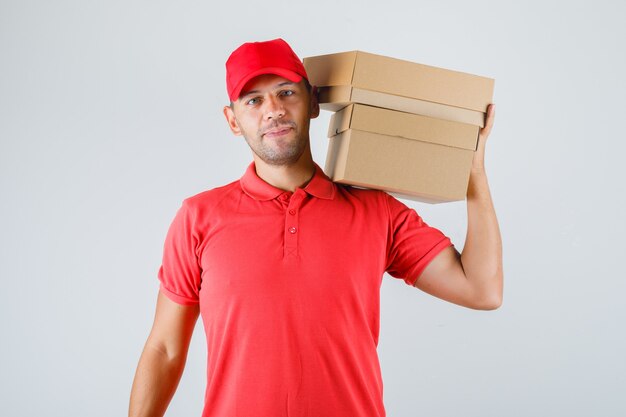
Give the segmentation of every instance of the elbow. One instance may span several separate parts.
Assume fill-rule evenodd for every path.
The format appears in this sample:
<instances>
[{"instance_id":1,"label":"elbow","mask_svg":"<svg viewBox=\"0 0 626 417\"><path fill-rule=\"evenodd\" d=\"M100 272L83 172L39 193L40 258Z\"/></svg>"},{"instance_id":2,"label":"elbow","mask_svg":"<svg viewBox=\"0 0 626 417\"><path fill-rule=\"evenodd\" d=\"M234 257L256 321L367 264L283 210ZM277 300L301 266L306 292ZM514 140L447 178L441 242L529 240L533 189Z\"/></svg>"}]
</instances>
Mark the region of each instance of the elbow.
<instances>
[{"instance_id":1,"label":"elbow","mask_svg":"<svg viewBox=\"0 0 626 417\"><path fill-rule=\"evenodd\" d=\"M494 292L492 293L483 293L472 297L467 299L463 302L459 302L458 304L465 307L475 310L491 311L499 308L502 304L502 297L501 293Z\"/></svg>"},{"instance_id":2,"label":"elbow","mask_svg":"<svg viewBox=\"0 0 626 417\"><path fill-rule=\"evenodd\" d=\"M485 299L476 307L476 309L486 311L490 311L498 309L502 304L502 298L501 294L499 295L495 295Z\"/></svg>"},{"instance_id":3,"label":"elbow","mask_svg":"<svg viewBox=\"0 0 626 417\"><path fill-rule=\"evenodd\" d=\"M479 310L483 310L488 311L495 310L501 307L503 300L503 294L502 279L497 280L495 281L499 283L489 288L484 289L478 296L474 298L475 302L472 308Z\"/></svg>"}]
</instances>

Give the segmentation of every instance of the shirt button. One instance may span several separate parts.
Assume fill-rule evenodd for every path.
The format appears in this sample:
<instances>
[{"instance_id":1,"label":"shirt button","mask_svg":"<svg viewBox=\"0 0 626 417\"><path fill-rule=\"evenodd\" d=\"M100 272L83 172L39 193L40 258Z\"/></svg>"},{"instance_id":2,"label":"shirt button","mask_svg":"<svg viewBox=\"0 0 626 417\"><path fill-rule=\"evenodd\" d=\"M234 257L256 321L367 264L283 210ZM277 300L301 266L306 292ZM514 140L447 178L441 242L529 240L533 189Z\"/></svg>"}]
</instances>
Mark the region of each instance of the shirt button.
<instances>
[{"instance_id":1,"label":"shirt button","mask_svg":"<svg viewBox=\"0 0 626 417\"><path fill-rule=\"evenodd\" d=\"M290 229L289 227L289 232L293 234L295 234L297 230L295 227L291 227Z\"/></svg>"},{"instance_id":2,"label":"shirt button","mask_svg":"<svg viewBox=\"0 0 626 417\"><path fill-rule=\"evenodd\" d=\"M289 214L294 215L296 214L296 210L292 209L290 209L289 212Z\"/></svg>"}]
</instances>

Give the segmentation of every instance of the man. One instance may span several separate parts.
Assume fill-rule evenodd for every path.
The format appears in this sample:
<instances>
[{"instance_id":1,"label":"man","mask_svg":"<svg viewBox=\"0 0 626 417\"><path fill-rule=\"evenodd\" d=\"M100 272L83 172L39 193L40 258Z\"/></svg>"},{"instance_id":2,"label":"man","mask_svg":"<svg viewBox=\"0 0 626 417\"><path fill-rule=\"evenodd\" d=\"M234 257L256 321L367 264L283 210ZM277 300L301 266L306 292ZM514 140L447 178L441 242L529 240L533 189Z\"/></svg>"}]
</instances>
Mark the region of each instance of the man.
<instances>
[{"instance_id":1,"label":"man","mask_svg":"<svg viewBox=\"0 0 626 417\"><path fill-rule=\"evenodd\" d=\"M167 234L159 277L161 281L153 327L140 359L131 394L129 416L163 416L182 375L192 330L201 313L208 345L207 384L203 417L363 417L386 416L382 396L382 381L376 348L379 328L379 291L384 271L439 298L474 309L495 309L501 304L503 279L500 235L484 168L485 142L493 124L494 106L489 107L485 128L481 129L467 193L468 229L464 251L459 255L446 235L424 223L417 213L386 193L332 183L312 159L309 141L309 122L319 114L315 87L308 84L306 72L299 58L282 39L245 44L233 52L227 62L227 87L231 103L223 111L233 134L243 136L252 150L254 159L241 179L186 199L178 211Z\"/></svg>"}]
</instances>

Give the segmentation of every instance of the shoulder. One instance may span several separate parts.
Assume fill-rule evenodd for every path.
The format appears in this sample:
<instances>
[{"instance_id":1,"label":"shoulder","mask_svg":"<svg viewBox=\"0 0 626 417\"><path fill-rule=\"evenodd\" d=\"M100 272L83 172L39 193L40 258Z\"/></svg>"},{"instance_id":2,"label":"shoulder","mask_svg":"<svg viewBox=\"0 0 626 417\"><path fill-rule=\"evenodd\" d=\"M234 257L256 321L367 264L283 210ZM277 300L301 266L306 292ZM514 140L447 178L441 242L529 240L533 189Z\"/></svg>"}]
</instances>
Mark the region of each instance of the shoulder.
<instances>
[{"instance_id":1,"label":"shoulder","mask_svg":"<svg viewBox=\"0 0 626 417\"><path fill-rule=\"evenodd\" d=\"M345 198L350 200L352 205L361 207L367 213L371 216L375 215L380 219L387 219L390 225L400 224L411 218L416 218L420 224L422 220L416 210L386 191L371 189L367 189L341 184L337 184L340 194Z\"/></svg>"},{"instance_id":2,"label":"shoulder","mask_svg":"<svg viewBox=\"0 0 626 417\"><path fill-rule=\"evenodd\" d=\"M355 186L344 184L339 183L335 183L339 195L345 199L352 200L356 200L369 203L378 202L384 202L388 195L386 192L380 190L372 189L362 188Z\"/></svg>"},{"instance_id":3,"label":"shoulder","mask_svg":"<svg viewBox=\"0 0 626 417\"><path fill-rule=\"evenodd\" d=\"M185 198L182 203L182 208L193 213L203 213L210 212L225 201L235 198L238 199L241 192L241 188L238 179L228 184L203 191Z\"/></svg>"},{"instance_id":4,"label":"shoulder","mask_svg":"<svg viewBox=\"0 0 626 417\"><path fill-rule=\"evenodd\" d=\"M381 190L362 188L350 185L335 183L337 187L337 193L340 200L353 206L362 208L370 214L380 216L388 216L391 208L398 204L404 205L386 192Z\"/></svg>"},{"instance_id":5,"label":"shoulder","mask_svg":"<svg viewBox=\"0 0 626 417\"><path fill-rule=\"evenodd\" d=\"M388 192L382 190L362 188L350 185L335 183L340 194L345 197L350 199L354 199L369 203L377 203L389 207L389 205L406 207L406 205Z\"/></svg>"}]
</instances>

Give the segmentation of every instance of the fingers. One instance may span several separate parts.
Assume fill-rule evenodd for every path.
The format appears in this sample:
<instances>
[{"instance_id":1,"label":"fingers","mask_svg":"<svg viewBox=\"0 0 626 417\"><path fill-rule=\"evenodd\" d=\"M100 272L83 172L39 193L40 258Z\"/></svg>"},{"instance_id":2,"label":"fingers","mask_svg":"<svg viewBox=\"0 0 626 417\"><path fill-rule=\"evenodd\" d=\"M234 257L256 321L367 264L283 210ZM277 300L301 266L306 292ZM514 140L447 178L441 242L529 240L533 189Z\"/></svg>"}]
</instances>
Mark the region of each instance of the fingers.
<instances>
[{"instance_id":1,"label":"fingers","mask_svg":"<svg viewBox=\"0 0 626 417\"><path fill-rule=\"evenodd\" d=\"M487 111L486 119L484 127L480 129L479 135L485 137L487 137L490 133L494 122L495 116L495 104L489 104Z\"/></svg>"}]
</instances>

